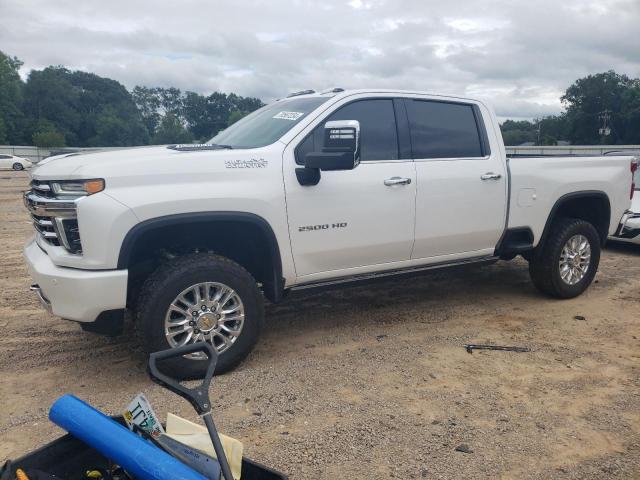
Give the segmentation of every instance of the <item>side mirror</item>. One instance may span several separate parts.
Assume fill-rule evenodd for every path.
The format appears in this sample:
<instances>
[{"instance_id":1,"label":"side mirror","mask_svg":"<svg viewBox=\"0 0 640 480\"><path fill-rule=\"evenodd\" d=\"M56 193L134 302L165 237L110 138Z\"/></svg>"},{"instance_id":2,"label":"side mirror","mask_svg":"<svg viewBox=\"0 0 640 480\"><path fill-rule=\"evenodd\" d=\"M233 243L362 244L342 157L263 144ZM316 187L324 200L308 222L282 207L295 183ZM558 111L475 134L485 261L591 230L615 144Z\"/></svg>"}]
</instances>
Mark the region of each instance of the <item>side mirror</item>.
<instances>
[{"instance_id":1,"label":"side mirror","mask_svg":"<svg viewBox=\"0 0 640 480\"><path fill-rule=\"evenodd\" d=\"M310 152L305 157L305 167L296 169L296 174L300 185L316 185L320 179L320 171L352 170L360 163L360 123L356 120L338 120L326 122L324 126L324 145L321 152Z\"/></svg>"},{"instance_id":2,"label":"side mirror","mask_svg":"<svg viewBox=\"0 0 640 480\"><path fill-rule=\"evenodd\" d=\"M350 170L355 168L359 164L360 156L360 123L356 120L339 120L326 122L324 126L324 145L321 152L312 152L307 154L305 158L305 167L310 168L315 168L326 171L339 170Z\"/></svg>"}]
</instances>

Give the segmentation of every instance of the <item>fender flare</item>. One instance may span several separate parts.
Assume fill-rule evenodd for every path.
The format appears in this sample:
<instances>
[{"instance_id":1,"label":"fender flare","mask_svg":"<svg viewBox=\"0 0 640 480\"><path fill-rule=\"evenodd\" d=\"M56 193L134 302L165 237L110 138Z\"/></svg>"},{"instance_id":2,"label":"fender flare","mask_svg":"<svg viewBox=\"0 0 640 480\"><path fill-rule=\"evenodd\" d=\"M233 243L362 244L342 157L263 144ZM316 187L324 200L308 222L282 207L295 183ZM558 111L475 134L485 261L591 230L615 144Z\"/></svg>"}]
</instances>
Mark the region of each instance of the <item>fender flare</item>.
<instances>
[{"instance_id":1,"label":"fender flare","mask_svg":"<svg viewBox=\"0 0 640 480\"><path fill-rule=\"evenodd\" d=\"M551 209L543 230L537 245L541 245L545 241L557 213L564 203L570 200L574 200L578 198L598 198L605 201L609 212L609 217L606 226L606 230L603 236L601 234L601 241L603 245L608 235L608 231L610 222L611 210L611 203L608 196L604 191L596 190L586 190L582 191L572 192L563 195L556 201Z\"/></svg>"},{"instance_id":2,"label":"fender flare","mask_svg":"<svg viewBox=\"0 0 640 480\"><path fill-rule=\"evenodd\" d=\"M272 301L276 302L282 298L284 287L284 282L282 274L282 262L278 242L272 227L264 218L252 213L231 211L222 211L218 212L198 212L167 215L146 220L137 224L128 231L121 244L117 265L117 269L127 269L136 243L140 236L155 229L181 225L189 223L206 223L223 221L250 224L260 229L265 236L273 264L272 277L264 283L265 295Z\"/></svg>"}]
</instances>

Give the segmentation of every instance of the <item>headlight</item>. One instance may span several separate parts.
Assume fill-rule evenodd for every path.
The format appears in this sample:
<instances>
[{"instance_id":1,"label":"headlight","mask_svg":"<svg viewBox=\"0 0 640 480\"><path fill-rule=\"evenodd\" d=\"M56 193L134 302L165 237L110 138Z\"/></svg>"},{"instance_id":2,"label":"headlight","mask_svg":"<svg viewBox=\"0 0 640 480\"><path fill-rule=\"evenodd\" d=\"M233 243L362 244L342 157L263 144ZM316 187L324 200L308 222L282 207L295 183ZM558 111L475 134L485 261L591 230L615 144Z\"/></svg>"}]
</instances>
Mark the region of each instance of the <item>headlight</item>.
<instances>
[{"instance_id":1,"label":"headlight","mask_svg":"<svg viewBox=\"0 0 640 480\"><path fill-rule=\"evenodd\" d=\"M77 180L55 181L51 181L51 186L55 195L84 196L94 194L103 191L105 187L105 183L103 179L94 179L90 180Z\"/></svg>"}]
</instances>

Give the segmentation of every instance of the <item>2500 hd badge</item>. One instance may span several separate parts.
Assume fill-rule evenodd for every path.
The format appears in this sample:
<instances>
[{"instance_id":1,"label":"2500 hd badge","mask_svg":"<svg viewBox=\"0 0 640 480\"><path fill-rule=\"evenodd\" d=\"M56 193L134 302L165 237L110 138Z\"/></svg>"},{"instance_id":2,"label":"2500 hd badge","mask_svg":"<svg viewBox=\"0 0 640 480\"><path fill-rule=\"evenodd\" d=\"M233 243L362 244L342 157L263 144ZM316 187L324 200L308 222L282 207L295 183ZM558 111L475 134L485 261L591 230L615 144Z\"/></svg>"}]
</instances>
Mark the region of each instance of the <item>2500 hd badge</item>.
<instances>
[{"instance_id":1,"label":"2500 hd badge","mask_svg":"<svg viewBox=\"0 0 640 480\"><path fill-rule=\"evenodd\" d=\"M324 224L309 226L299 226L299 232L305 232L323 230L341 228L347 228L347 222L341 222L339 223L328 224Z\"/></svg>"}]
</instances>

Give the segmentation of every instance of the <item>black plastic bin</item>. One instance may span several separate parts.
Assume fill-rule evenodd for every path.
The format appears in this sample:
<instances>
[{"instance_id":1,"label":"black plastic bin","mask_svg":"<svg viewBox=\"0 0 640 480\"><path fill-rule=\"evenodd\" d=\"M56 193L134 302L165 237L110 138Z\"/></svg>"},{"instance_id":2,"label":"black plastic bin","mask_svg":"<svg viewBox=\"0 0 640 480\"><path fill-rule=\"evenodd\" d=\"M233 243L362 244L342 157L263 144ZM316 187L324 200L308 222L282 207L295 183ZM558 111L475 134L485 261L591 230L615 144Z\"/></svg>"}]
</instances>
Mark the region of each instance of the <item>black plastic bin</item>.
<instances>
[{"instance_id":1,"label":"black plastic bin","mask_svg":"<svg viewBox=\"0 0 640 480\"><path fill-rule=\"evenodd\" d=\"M64 480L82 480L85 470L109 467L109 461L99 453L71 435L68 434L12 462L8 471L0 471L0 480L13 480L15 476L15 469L20 468L24 470L37 469L57 476ZM286 476L244 457L242 465L242 480L287 480ZM123 424L122 416L114 419Z\"/></svg>"}]
</instances>

